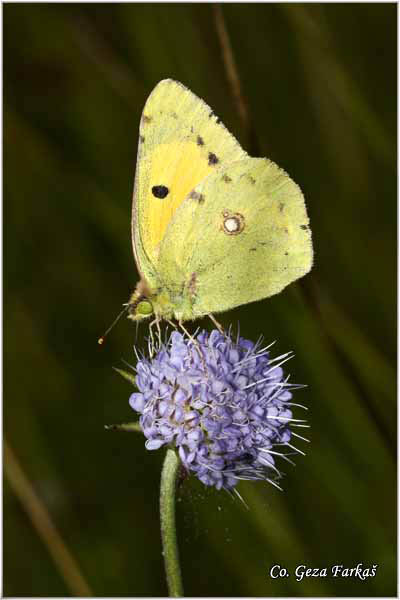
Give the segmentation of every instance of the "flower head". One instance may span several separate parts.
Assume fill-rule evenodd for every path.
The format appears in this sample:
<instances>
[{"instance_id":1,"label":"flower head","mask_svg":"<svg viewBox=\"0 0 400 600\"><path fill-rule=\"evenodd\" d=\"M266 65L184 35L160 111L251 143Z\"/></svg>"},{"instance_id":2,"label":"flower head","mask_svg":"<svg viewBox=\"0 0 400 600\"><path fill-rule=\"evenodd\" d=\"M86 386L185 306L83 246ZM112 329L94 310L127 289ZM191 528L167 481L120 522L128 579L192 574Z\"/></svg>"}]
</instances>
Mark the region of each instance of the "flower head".
<instances>
[{"instance_id":1,"label":"flower head","mask_svg":"<svg viewBox=\"0 0 400 600\"><path fill-rule=\"evenodd\" d=\"M291 357L290 353L271 360L268 348L260 349L258 345L242 338L234 339L215 330L210 333L203 331L193 338L188 338L175 331L166 343L162 344L152 359L141 358L137 365L136 385L139 391L130 396L130 406L141 415L140 424L146 438L146 449L153 450L169 443L177 448L183 465L208 486L231 489L242 479L266 479L275 485L281 474L275 464L275 457L280 456L290 461L284 449L297 450L290 442L292 437L290 426L292 420L291 401L293 389L300 386L289 384L280 365Z\"/></svg>"}]
</instances>

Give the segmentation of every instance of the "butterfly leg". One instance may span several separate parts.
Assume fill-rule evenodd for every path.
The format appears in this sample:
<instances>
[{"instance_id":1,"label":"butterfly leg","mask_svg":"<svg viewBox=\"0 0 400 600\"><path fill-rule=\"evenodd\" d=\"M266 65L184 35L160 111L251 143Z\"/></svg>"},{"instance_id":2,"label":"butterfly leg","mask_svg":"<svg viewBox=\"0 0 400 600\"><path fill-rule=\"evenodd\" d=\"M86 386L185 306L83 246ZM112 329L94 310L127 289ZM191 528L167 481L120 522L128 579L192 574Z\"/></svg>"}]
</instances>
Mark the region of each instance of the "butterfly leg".
<instances>
[{"instance_id":1,"label":"butterfly leg","mask_svg":"<svg viewBox=\"0 0 400 600\"><path fill-rule=\"evenodd\" d=\"M153 327L156 326L157 330L158 338L159 345L161 345L161 336L160 319L157 315L156 318L149 324L150 342L150 353L152 357L154 355L154 351L156 347L153 331Z\"/></svg>"},{"instance_id":2,"label":"butterfly leg","mask_svg":"<svg viewBox=\"0 0 400 600\"><path fill-rule=\"evenodd\" d=\"M212 313L209 313L208 316L217 328L218 329L220 333L224 335L224 330L222 326L216 319Z\"/></svg>"},{"instance_id":3,"label":"butterfly leg","mask_svg":"<svg viewBox=\"0 0 400 600\"><path fill-rule=\"evenodd\" d=\"M181 320L177 322L179 326L185 334L192 342L198 353L203 366L205 371L207 372L207 367L205 362L204 357L201 351L200 346L197 340L193 338L193 337L187 330L183 325L182 321Z\"/></svg>"},{"instance_id":4,"label":"butterfly leg","mask_svg":"<svg viewBox=\"0 0 400 600\"><path fill-rule=\"evenodd\" d=\"M198 343L188 331L183 325L182 321L178 321L178 324L179 326L185 334L192 342L194 345L198 346Z\"/></svg>"},{"instance_id":5,"label":"butterfly leg","mask_svg":"<svg viewBox=\"0 0 400 600\"><path fill-rule=\"evenodd\" d=\"M149 327L149 351L151 358L154 356L154 345L153 326L156 320L154 320L150 322Z\"/></svg>"},{"instance_id":6,"label":"butterfly leg","mask_svg":"<svg viewBox=\"0 0 400 600\"><path fill-rule=\"evenodd\" d=\"M172 321L168 319L165 319L168 324L174 329L176 330L177 328L176 324Z\"/></svg>"},{"instance_id":7,"label":"butterfly leg","mask_svg":"<svg viewBox=\"0 0 400 600\"><path fill-rule=\"evenodd\" d=\"M158 336L159 341L159 345L161 345L162 340L161 336L160 319L157 315L156 320L156 324Z\"/></svg>"}]
</instances>

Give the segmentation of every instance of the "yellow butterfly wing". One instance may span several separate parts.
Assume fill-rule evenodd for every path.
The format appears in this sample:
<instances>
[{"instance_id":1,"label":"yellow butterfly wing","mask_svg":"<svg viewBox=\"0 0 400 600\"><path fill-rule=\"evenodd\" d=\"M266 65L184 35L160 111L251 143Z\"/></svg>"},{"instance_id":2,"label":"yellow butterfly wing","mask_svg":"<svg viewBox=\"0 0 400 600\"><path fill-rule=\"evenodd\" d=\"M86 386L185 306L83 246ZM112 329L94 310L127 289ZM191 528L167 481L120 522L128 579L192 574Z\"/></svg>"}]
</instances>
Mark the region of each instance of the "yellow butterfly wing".
<instances>
[{"instance_id":1,"label":"yellow butterfly wing","mask_svg":"<svg viewBox=\"0 0 400 600\"><path fill-rule=\"evenodd\" d=\"M268 159L248 158L227 165L203 180L179 207L168 227L160 249L160 268L163 274L164 286L177 307L176 316L183 319L194 318L213 312L228 310L236 306L274 295L292 282L306 274L312 267L313 255L310 229L303 196L299 188L282 169Z\"/></svg>"},{"instance_id":2,"label":"yellow butterfly wing","mask_svg":"<svg viewBox=\"0 0 400 600\"><path fill-rule=\"evenodd\" d=\"M141 119L136 176L134 190L132 216L132 233L134 252L139 271L149 284L156 287L160 282L158 262L160 243L173 216L191 190L206 177L220 168L224 164L241 159L247 156L235 139L220 122L207 104L178 82L168 79L162 81L156 86L146 102Z\"/></svg>"}]
</instances>

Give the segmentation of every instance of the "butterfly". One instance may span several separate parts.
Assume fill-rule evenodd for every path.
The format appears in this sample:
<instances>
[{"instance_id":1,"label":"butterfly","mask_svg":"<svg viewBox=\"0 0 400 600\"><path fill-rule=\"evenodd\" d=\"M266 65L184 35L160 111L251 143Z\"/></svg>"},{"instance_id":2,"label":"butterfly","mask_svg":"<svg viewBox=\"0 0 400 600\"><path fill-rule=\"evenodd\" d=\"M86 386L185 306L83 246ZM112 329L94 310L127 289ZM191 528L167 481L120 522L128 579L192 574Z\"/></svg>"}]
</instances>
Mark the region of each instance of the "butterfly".
<instances>
[{"instance_id":1,"label":"butterfly","mask_svg":"<svg viewBox=\"0 0 400 600\"><path fill-rule=\"evenodd\" d=\"M266 158L251 158L241 147L206 103L177 81L168 78L158 83L147 100L141 117L132 213L132 238L134 255L140 279L127 304L128 317L136 321L153 316L157 321L175 319L180 323L223 311L277 294L289 284L306 274L312 268L313 256L310 226L301 190L282 169Z\"/></svg>"}]
</instances>

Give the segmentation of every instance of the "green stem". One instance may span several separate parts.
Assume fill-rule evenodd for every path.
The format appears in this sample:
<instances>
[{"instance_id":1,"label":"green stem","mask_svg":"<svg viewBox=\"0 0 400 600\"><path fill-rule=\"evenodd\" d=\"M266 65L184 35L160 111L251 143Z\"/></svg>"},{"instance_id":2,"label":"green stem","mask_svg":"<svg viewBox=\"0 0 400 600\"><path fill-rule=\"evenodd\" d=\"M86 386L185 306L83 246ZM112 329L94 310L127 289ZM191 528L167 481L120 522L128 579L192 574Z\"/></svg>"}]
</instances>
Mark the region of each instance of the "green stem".
<instances>
[{"instance_id":1,"label":"green stem","mask_svg":"<svg viewBox=\"0 0 400 600\"><path fill-rule=\"evenodd\" d=\"M170 597L180 597L184 596L181 574L176 532L175 511L175 499L177 479L179 468L179 459L176 453L172 450L168 448L164 463L161 478L160 503L161 530L163 551L167 580L168 589Z\"/></svg>"}]
</instances>

